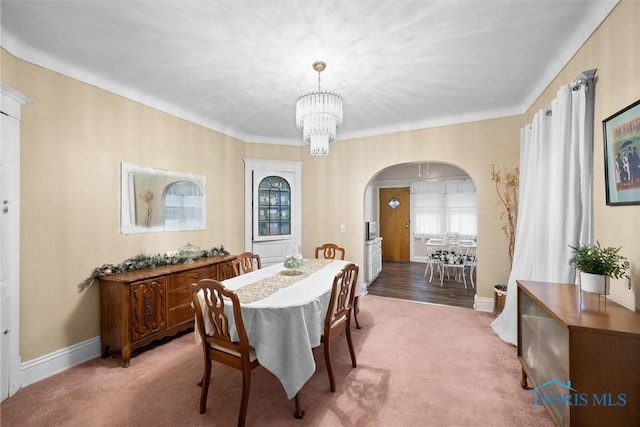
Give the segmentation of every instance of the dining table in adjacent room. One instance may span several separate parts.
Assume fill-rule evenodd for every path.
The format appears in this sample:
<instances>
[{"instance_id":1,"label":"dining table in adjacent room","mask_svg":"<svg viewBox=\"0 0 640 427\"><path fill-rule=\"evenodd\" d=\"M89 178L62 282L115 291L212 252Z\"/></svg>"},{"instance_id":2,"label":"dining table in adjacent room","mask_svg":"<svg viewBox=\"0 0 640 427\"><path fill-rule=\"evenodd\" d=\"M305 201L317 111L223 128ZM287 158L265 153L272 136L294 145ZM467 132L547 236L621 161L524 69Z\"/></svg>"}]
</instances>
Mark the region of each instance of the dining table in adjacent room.
<instances>
[{"instance_id":1,"label":"dining table in adjacent room","mask_svg":"<svg viewBox=\"0 0 640 427\"><path fill-rule=\"evenodd\" d=\"M429 282L432 282L434 267L437 267L440 275L440 284L442 287L445 271L448 276L448 269L453 269L457 270L456 277L461 278L464 283L466 290L466 275L470 278L472 287L475 287L473 275L475 269L477 257L477 244L475 240L469 239L443 238L431 238L423 240L426 248L427 266L425 270L425 276L430 273Z\"/></svg>"},{"instance_id":2,"label":"dining table in adjacent room","mask_svg":"<svg viewBox=\"0 0 640 427\"><path fill-rule=\"evenodd\" d=\"M228 289L236 292L241 303L242 317L250 345L254 348L257 358L261 365L276 376L281 383L289 399L293 399L315 372L316 366L312 349L320 345L334 278L350 261L323 259L307 259L303 266L293 271L285 268L283 261L221 282ZM230 328L235 334L235 327Z\"/></svg>"}]
</instances>

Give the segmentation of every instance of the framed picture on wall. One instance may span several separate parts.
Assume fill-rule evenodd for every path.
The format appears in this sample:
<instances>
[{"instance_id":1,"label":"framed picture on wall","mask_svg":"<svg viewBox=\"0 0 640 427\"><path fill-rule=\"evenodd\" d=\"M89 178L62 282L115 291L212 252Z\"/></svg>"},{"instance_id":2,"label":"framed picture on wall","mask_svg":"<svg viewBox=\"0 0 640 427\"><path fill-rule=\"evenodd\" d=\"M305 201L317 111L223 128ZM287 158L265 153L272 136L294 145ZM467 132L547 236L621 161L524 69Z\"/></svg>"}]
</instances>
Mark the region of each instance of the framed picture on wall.
<instances>
[{"instance_id":1,"label":"framed picture on wall","mask_svg":"<svg viewBox=\"0 0 640 427\"><path fill-rule=\"evenodd\" d=\"M606 202L608 206L623 205L635 205L640 204L640 99L620 111L603 120L606 198Z\"/></svg>"}]
</instances>

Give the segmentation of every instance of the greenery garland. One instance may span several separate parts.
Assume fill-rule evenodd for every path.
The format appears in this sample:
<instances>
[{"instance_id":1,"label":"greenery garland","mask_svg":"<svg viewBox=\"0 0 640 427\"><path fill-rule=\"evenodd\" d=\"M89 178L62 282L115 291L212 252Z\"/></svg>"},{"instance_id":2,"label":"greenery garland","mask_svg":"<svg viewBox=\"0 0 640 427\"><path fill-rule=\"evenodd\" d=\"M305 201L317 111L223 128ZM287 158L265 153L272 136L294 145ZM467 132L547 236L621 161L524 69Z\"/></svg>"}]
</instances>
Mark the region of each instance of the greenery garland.
<instances>
[{"instance_id":1,"label":"greenery garland","mask_svg":"<svg viewBox=\"0 0 640 427\"><path fill-rule=\"evenodd\" d=\"M95 268L90 276L80 284L80 291L86 289L106 275L111 274L118 274L126 272L161 266L172 265L191 262L195 259L223 255L231 254L222 246L196 252L184 251L178 251L175 253L150 255L140 254L125 260L118 264L105 264L100 267Z\"/></svg>"}]
</instances>

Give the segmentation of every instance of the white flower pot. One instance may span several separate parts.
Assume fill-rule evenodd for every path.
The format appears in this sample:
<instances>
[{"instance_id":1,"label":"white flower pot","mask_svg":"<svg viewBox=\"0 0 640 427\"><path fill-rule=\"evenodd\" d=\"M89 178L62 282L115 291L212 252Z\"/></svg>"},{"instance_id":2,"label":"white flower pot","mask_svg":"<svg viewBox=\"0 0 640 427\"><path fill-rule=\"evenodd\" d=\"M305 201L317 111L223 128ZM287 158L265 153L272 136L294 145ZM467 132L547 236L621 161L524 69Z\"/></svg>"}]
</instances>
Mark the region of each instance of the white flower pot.
<instances>
[{"instance_id":1,"label":"white flower pot","mask_svg":"<svg viewBox=\"0 0 640 427\"><path fill-rule=\"evenodd\" d=\"M609 286L610 278L606 276L593 274L590 273L580 272L580 284L582 291L604 295L609 295Z\"/></svg>"}]
</instances>

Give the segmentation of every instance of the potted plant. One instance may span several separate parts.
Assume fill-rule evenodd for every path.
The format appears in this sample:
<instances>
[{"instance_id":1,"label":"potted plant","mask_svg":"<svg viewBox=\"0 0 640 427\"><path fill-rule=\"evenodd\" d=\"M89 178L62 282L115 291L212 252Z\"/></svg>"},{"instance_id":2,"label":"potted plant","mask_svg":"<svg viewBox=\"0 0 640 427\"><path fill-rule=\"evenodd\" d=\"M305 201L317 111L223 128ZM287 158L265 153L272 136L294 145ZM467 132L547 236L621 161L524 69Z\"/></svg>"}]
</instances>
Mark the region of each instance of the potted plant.
<instances>
[{"instance_id":1,"label":"potted plant","mask_svg":"<svg viewBox=\"0 0 640 427\"><path fill-rule=\"evenodd\" d=\"M630 265L626 257L620 254L620 247L602 247L598 241L595 245L583 245L576 247L570 246L574 251L573 257L570 260L570 264L574 264L580 272L580 283L581 289L587 292L609 295L609 282L610 278L618 279L625 278L630 289L631 287L630 277L626 273Z\"/></svg>"}]
</instances>

